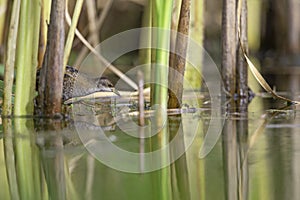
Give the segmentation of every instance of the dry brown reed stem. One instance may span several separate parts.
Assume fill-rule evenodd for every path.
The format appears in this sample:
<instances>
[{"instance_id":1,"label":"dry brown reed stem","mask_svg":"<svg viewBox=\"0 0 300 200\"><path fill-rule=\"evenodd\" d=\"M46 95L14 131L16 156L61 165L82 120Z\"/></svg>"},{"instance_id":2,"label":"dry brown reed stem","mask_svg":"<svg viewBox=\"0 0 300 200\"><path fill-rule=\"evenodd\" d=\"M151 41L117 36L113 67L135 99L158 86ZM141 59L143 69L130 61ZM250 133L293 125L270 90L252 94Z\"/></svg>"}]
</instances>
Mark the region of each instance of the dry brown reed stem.
<instances>
[{"instance_id":1,"label":"dry brown reed stem","mask_svg":"<svg viewBox=\"0 0 300 200\"><path fill-rule=\"evenodd\" d=\"M175 60L171 61L170 60L169 81L169 93L168 108L177 108L181 107L182 101L183 88L184 76L186 62L185 58L181 57L182 54L182 56L186 55L187 48L188 42L187 37L182 37L184 36L177 35L175 49L176 54L175 54L173 58ZM190 18L190 4L191 4L190 0L182 0L182 3L180 13L178 28L178 32L187 36L188 36L189 32Z\"/></svg>"},{"instance_id":2,"label":"dry brown reed stem","mask_svg":"<svg viewBox=\"0 0 300 200\"><path fill-rule=\"evenodd\" d=\"M224 0L223 2L222 19L222 65L221 70L224 81L224 87L226 92L228 92L228 96L234 96L234 95L236 91L236 62L237 42L236 35L237 37L236 20L236 0Z\"/></svg>"},{"instance_id":3,"label":"dry brown reed stem","mask_svg":"<svg viewBox=\"0 0 300 200\"><path fill-rule=\"evenodd\" d=\"M62 90L63 88L63 64L65 37L65 23L64 19L65 5L65 0L53 0L51 6L50 23L48 31L48 41L46 53L43 65L43 72L41 77L41 81L44 82L45 90L41 91L44 95L43 102L45 107L44 114L48 115L52 115L57 113L61 113ZM43 79L43 75L45 76Z\"/></svg>"}]
</instances>

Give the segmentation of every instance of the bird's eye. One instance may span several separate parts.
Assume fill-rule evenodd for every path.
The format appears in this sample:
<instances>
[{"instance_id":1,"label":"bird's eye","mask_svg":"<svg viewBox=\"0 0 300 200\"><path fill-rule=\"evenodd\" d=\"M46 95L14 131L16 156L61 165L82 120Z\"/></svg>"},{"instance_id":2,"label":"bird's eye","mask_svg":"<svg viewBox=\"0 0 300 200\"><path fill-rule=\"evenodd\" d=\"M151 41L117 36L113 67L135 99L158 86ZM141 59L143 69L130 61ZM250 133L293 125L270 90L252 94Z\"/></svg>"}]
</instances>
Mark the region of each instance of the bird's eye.
<instances>
[{"instance_id":1,"label":"bird's eye","mask_svg":"<svg viewBox=\"0 0 300 200\"><path fill-rule=\"evenodd\" d=\"M97 86L100 87L104 87L102 86L107 87L114 87L112 83L105 77L100 77L97 82Z\"/></svg>"}]
</instances>

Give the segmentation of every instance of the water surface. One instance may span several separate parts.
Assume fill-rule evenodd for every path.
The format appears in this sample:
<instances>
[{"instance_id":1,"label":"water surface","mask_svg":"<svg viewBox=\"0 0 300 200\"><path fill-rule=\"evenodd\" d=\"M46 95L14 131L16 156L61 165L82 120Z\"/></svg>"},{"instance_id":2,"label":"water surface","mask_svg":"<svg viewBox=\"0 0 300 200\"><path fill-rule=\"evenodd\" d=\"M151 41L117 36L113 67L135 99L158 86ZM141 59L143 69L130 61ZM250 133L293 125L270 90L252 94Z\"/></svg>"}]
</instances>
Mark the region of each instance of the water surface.
<instances>
[{"instance_id":1,"label":"water surface","mask_svg":"<svg viewBox=\"0 0 300 200\"><path fill-rule=\"evenodd\" d=\"M115 119L116 113L110 112L95 123L91 123L91 118L81 116L82 121L74 125L64 122L65 128L58 130L61 125L59 121L47 127L35 127L33 118L2 119L2 129L0 141L0 166L1 188L0 199L148 199L256 199L300 199L300 171L299 167L300 161L300 106L288 106L283 102L269 98L256 96L247 108L238 108L230 104L223 105L224 128L211 152L204 158L199 158L199 152L207 132L212 112L209 108L209 104L202 109L195 109L191 112L180 115L173 115L168 118L167 128L157 135L142 140L127 134L130 129L126 124L130 122L138 123L135 116L119 118L119 124L111 123L111 119ZM103 141L108 141L113 145L127 152L132 152L140 155L137 163L127 163L127 159L116 161L122 170L127 166L136 165L136 173L123 172L107 166L107 163L99 161L87 146L99 147L109 161L113 162L115 156ZM143 153L158 151L175 138L179 131L182 135L176 139L175 146L162 153L159 161L153 156L153 162L159 162L163 163L178 152L188 148L175 162L159 170L147 172L149 163ZM96 134L94 138L90 136L82 145L81 133ZM152 124L151 118L147 118L145 122ZM131 131L137 131L134 126ZM190 147L187 141L192 141Z\"/></svg>"}]
</instances>

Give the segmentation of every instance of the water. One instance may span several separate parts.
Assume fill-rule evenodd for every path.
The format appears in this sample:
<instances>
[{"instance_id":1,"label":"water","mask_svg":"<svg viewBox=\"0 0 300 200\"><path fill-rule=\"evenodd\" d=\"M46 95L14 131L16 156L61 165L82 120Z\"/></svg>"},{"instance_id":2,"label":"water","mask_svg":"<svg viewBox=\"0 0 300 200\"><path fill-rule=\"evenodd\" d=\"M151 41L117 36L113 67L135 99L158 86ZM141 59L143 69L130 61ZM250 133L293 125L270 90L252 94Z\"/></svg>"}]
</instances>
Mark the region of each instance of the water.
<instances>
[{"instance_id":1,"label":"water","mask_svg":"<svg viewBox=\"0 0 300 200\"><path fill-rule=\"evenodd\" d=\"M283 102L260 96L254 98L245 112L238 112L234 106L224 106L224 110L230 110L224 118L224 126L220 137L215 138L216 143L210 153L203 159L199 158L199 154L210 123L211 112L208 105L205 109L197 109L180 117L173 115L169 117L168 131L161 129L159 134L151 138L139 139L124 133L124 131L134 133L147 134L148 129L140 130L126 124L136 124L136 117L124 115L117 126L110 121L116 113L104 114L101 121L86 117L80 116L81 125L70 126L58 131L59 121L51 125L46 132L43 128L33 129L33 119L20 118L16 119L2 119L0 146L0 184L1 190L0 199L128 199L231 199L300 199L300 167L300 106L286 106ZM150 156L150 160L145 154L158 151L168 143L169 136L174 142L174 146L169 149ZM169 160L177 155L181 157L171 164L158 170L150 171L160 166L167 164ZM125 150L119 159L112 146ZM122 156L124 152L132 152L132 158ZM153 124L153 120L150 116L146 121ZM102 124L102 128L97 127L98 123ZM129 167L132 172L125 172ZM84 123L87 119L89 124ZM82 145L83 140L86 146Z\"/></svg>"}]
</instances>

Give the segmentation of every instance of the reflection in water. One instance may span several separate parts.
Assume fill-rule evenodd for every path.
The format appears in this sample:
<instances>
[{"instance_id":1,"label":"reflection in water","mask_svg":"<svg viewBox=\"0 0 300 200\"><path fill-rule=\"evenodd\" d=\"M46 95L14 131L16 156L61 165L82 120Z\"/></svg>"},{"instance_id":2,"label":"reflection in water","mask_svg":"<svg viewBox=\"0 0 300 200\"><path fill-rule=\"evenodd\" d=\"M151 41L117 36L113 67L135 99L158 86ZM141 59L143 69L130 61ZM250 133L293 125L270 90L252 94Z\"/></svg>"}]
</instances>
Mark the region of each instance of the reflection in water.
<instances>
[{"instance_id":1,"label":"reflection in water","mask_svg":"<svg viewBox=\"0 0 300 200\"><path fill-rule=\"evenodd\" d=\"M240 166L238 175L239 189L239 199L244 199L244 200L248 199L249 176L249 166L247 165L248 159L247 161L248 145L248 102L243 101L243 99L242 99L238 101L239 105L237 107L237 111L240 115L240 119L236 121L237 129L238 151L238 161Z\"/></svg>"},{"instance_id":2,"label":"reflection in water","mask_svg":"<svg viewBox=\"0 0 300 200\"><path fill-rule=\"evenodd\" d=\"M289 125L290 124L296 125L297 128L295 128L291 127L290 130L292 136L291 145L291 161L292 159L291 168L292 180L291 187L292 185L291 198L289 199L299 199L300 197L300 189L299 191L300 183L300 168L299 170L300 162L300 153L299 149L300 145L300 133L299 135L300 129L299 131L300 118L296 116L295 115L299 115L299 113L295 112L294 112L295 116L288 120ZM295 110L296 110L296 108L292 109Z\"/></svg>"},{"instance_id":3,"label":"reflection in water","mask_svg":"<svg viewBox=\"0 0 300 200\"><path fill-rule=\"evenodd\" d=\"M239 100L239 106L237 106L235 101L231 101L226 104L225 112L228 114L227 119L225 125L223 129L223 153L224 171L226 191L226 195L227 199L233 200L238 199L247 199L248 189L248 165L243 165L244 162L247 162L246 158L248 139L248 122L247 109L248 107L247 102L243 102L243 100Z\"/></svg>"},{"instance_id":4,"label":"reflection in water","mask_svg":"<svg viewBox=\"0 0 300 200\"><path fill-rule=\"evenodd\" d=\"M11 198L20 199L42 199L42 187L40 183L40 177L41 173L39 165L38 149L35 145L33 134L33 120L29 120L22 118L18 118L14 120L12 133L12 122L8 119L4 119L4 132L5 130L4 145L5 143L4 149L6 160L7 178L10 185L10 194Z\"/></svg>"},{"instance_id":5,"label":"reflection in water","mask_svg":"<svg viewBox=\"0 0 300 200\"><path fill-rule=\"evenodd\" d=\"M267 113L268 117L264 120L269 122L265 126L265 130L262 136L268 149L270 149L271 153L266 153L262 151L262 156L266 159L256 164L259 166L263 165L264 169L254 168L258 173L262 173L266 178L259 181L257 184L265 186L266 191L260 191L257 195L261 196L265 195L269 195L269 198L280 199L299 199L299 196L295 195L294 191L297 191L299 187L299 181L300 177L296 175L299 173L299 168L293 168L293 163L297 163L300 157L292 155L298 155L297 150L298 148L293 145L294 139L298 135L297 128L293 129L288 128L284 125L289 124L288 127L297 127L299 123L299 117L297 117L297 109L293 106L285 106L284 109L278 110L269 110ZM262 146L256 144L257 149L263 148ZM255 144L253 148L255 150ZM260 160L259 158L255 158Z\"/></svg>"},{"instance_id":6,"label":"reflection in water","mask_svg":"<svg viewBox=\"0 0 300 200\"><path fill-rule=\"evenodd\" d=\"M41 161L43 166L43 170L45 177L45 179L49 193L48 193L50 198L53 199L63 200L67 198L66 193L66 184L65 165L63 147L63 139L61 134L59 134L61 124L56 122L51 122L51 124L47 124L47 131L43 132L45 134L49 136L44 142L44 143L40 148L41 157Z\"/></svg>"},{"instance_id":7,"label":"reflection in water","mask_svg":"<svg viewBox=\"0 0 300 200\"><path fill-rule=\"evenodd\" d=\"M186 154L184 152L184 154L173 163L172 163L170 167L171 173L171 183L172 187L173 199L184 199L189 200L191 199L190 195L189 176ZM168 120L169 129L170 135L170 139L173 139L178 133L179 132L183 132L182 121L181 115L178 115L174 116L170 116ZM180 139L176 140L176 144L170 150L171 157L173 154L174 156L174 151L181 151L185 149L184 136L184 134L182 134Z\"/></svg>"},{"instance_id":8,"label":"reflection in water","mask_svg":"<svg viewBox=\"0 0 300 200\"><path fill-rule=\"evenodd\" d=\"M3 126L4 136L1 140L3 147L0 151L0 165L0 172L2 177L0 184L1 190L0 199L129 199L192 199L270 199L299 199L300 175L299 165L300 159L299 137L300 117L299 106L286 107L283 111L277 109L283 107L282 103L271 99L255 97L265 109L257 109L257 100L251 102L249 109L240 102L236 106L232 101L227 106L226 123L221 137L211 152L203 159L198 159L199 151L209 123L211 114L209 110L199 110L179 116L169 116L166 131L170 141L177 135L176 145L167 150L171 157L183 149L187 148L186 152L170 165L160 170L144 173L143 167L147 168L141 155L136 165L140 173L126 173L108 167L96 159L85 148L80 142L76 128L80 128L87 133L89 129L96 132L100 127L95 124L89 125L82 120L77 127L73 124L62 130L54 128L36 132L31 119L3 119ZM134 152L149 152L159 149L159 142L162 135L158 135L142 140L133 137L112 124L104 125L102 139L109 138L110 143L120 148ZM187 141L192 140L192 145L188 148ZM192 134L191 130L196 131L196 137ZM103 120L97 123L103 123L111 120ZM110 115L105 119L114 119ZM145 123L151 123L151 117ZM109 156L114 156L109 152L105 152ZM178 132L184 133L178 136ZM119 163L120 166L127 163Z\"/></svg>"},{"instance_id":9,"label":"reflection in water","mask_svg":"<svg viewBox=\"0 0 300 200\"><path fill-rule=\"evenodd\" d=\"M11 190L9 191L12 199L20 199L18 186L17 182L17 178L15 162L15 157L13 145L13 135L12 124L12 120L10 119L5 118L4 120L3 118L3 130L5 134L4 145L5 160L6 166L6 170L9 188Z\"/></svg>"}]
</instances>

